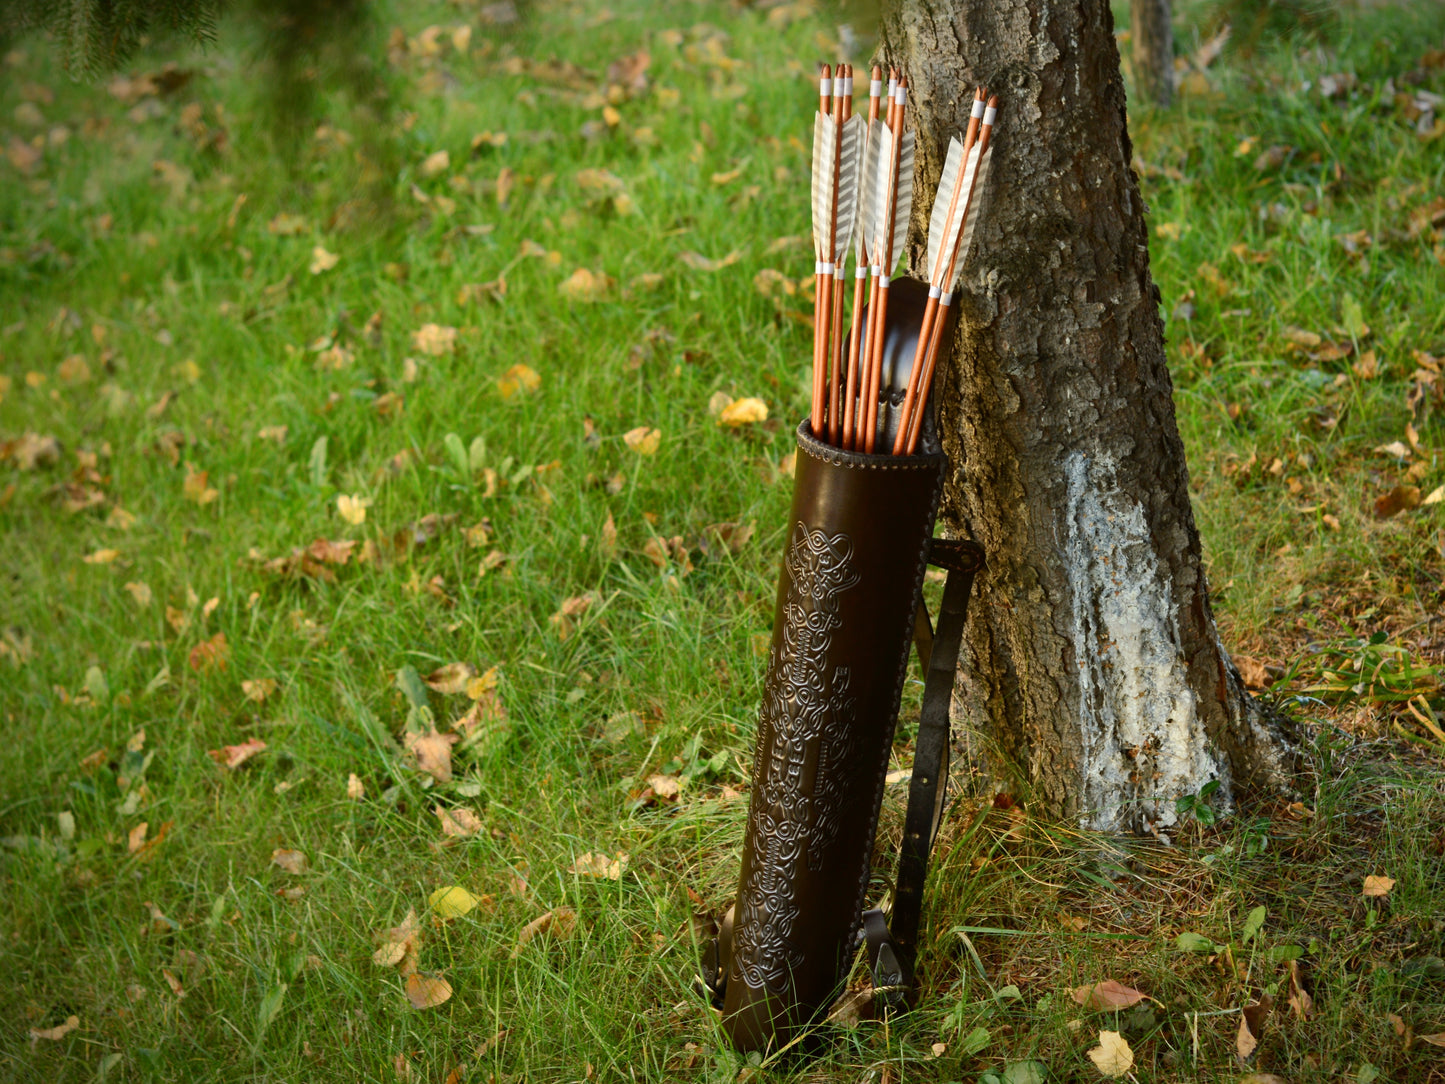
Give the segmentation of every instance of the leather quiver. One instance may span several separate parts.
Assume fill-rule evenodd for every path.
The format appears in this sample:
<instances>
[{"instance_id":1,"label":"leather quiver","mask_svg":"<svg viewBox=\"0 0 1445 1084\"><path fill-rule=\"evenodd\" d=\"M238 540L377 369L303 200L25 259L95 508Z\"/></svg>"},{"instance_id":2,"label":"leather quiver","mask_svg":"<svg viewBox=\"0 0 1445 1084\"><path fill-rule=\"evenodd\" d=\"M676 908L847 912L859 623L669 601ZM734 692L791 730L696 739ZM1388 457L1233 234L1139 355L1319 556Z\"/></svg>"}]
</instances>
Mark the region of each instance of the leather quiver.
<instances>
[{"instance_id":1,"label":"leather quiver","mask_svg":"<svg viewBox=\"0 0 1445 1084\"><path fill-rule=\"evenodd\" d=\"M724 1026L739 1049L778 1048L821 1014L838 992L859 941L873 843L913 632L946 465L929 426L920 455L869 455L844 451L814 439L806 420L798 428L794 492L778 589L772 640L760 711L738 895L715 965L723 992Z\"/></svg>"}]
</instances>

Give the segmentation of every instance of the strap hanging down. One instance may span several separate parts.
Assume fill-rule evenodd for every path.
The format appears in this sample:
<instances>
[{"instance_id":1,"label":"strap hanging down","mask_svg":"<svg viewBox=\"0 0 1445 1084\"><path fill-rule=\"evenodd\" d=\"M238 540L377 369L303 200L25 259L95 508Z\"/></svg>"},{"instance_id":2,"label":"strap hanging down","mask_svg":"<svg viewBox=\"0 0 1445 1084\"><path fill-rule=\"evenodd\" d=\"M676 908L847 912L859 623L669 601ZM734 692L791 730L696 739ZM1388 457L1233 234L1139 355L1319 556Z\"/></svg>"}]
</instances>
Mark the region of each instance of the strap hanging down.
<instances>
[{"instance_id":1,"label":"strap hanging down","mask_svg":"<svg viewBox=\"0 0 1445 1084\"><path fill-rule=\"evenodd\" d=\"M983 563L983 550L968 540L933 539L928 562L949 570L935 632L926 640L922 634L927 630L927 614L921 614L916 629L920 659L925 662L927 673L890 923L885 924L879 910L864 914L864 931L876 990L885 997L911 986L923 892L930 851L943 813L949 760L951 699L972 582Z\"/></svg>"}]
</instances>

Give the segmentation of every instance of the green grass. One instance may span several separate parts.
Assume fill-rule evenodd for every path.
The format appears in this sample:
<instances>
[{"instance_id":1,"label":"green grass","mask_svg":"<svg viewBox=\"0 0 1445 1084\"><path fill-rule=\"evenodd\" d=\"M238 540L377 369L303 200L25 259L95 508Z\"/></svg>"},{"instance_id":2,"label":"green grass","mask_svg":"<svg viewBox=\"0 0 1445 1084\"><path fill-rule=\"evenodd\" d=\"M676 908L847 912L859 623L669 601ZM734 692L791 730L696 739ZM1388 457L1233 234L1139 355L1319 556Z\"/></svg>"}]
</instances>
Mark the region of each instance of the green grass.
<instances>
[{"instance_id":1,"label":"green grass","mask_svg":"<svg viewBox=\"0 0 1445 1084\"><path fill-rule=\"evenodd\" d=\"M0 1079L361 1081L736 1080L744 1066L692 990L694 910L720 911L734 892L752 730L787 498L791 422L805 410L805 329L753 285L763 268L806 277L805 220L807 84L803 66L770 83L761 74L816 55L827 21L778 22L747 8L588 3L539 7L535 26L477 29L464 56L449 42L466 9L438 6L396 14L409 38L440 24L436 56L379 57L391 95L385 109L326 98L327 138L305 133L283 167L244 27L222 33L227 49L177 60L195 76L171 95L128 101L67 81L43 41L4 61L0 221L0 439L53 434L58 463L0 462L0 701L6 741L0 747ZM973 1080L1037 1058L1057 1080L1102 1080L1086 1056L1103 1028L1128 1036L1139 1080L1229 1080L1253 1069L1305 1080L1429 1080L1437 1049L1397 1037L1390 1013L1421 1035L1445 1031L1441 751L1399 702L1364 680L1388 647L1428 697L1438 697L1445 502L1376 518L1374 502L1398 485L1441 486L1445 412L1437 396L1409 413L1414 350L1445 355L1445 253L1439 228L1410 229L1410 215L1445 191L1445 137L1421 139L1382 83L1445 94L1445 68L1417 66L1445 41L1445 17L1425 5L1346 12L1323 43L1267 40L1250 56L1226 53L1170 113L1132 117L1168 328L1177 404L1225 643L1289 674L1271 693L1302 726L1300 808L1251 803L1227 822L1185 825L1172 846L1097 839L969 797L950 816L931 883L920 1009L829 1035L815 1056L753 1068L755 1080ZM430 692L423 712L395 679L459 660L496 673L504 713L454 754L454 780L436 785L403 752L405 730L461 717L468 695ZM373 963L378 934L421 914L420 968L452 984L445 1005L413 1010L398 970ZM1083 1013L1066 991L1111 977L1155 999L1119 1015ZM326 579L264 568L320 538L358 543ZM1233 1059L1238 1010L1269 991L1280 1001L1249 1070ZM604 113L607 65L645 47L650 87ZM770 422L731 432L708 413L714 393L765 398ZM1285 957L1298 950L1317 1011L1301 1022L1285 1008ZM464 918L433 922L426 899L451 884L482 899ZM517 944L524 925L562 906L577 914L572 934ZM482 830L446 847L435 806L471 808ZM570 302L558 289L579 268L612 280L598 302ZM617 881L572 872L580 855L624 852L629 863ZM206 754L254 738L268 748L229 774ZM413 338L425 324L457 329L452 349L430 355ZM648 777L685 777L677 803L646 801ZM1320 95L1320 76L1353 71L1360 83L1339 100ZM656 454L638 455L622 437L642 425L662 431ZM504 398L498 381L521 363L541 382ZM880 847L897 840L903 794L890 792ZM428 516L452 517L423 544L396 544ZM564 639L555 615L583 595L594 599ZM339 516L339 495L370 499L363 524ZM1371 907L1360 893L1367 874L1398 882ZM1413 420L1420 451L1379 454ZM748 541L730 548L713 524L756 525ZM1178 934L1198 933L1229 952L1183 952ZM277 848L306 853L303 874L271 864ZM738 261L708 272L679 259L687 252ZM505 274L505 297L457 296ZM162 842L133 855L128 840L141 823ZM29 1038L74 1016L80 1026L59 1040ZM44 144L28 173L12 138ZM316 245L340 257L329 271L309 273ZM1179 41L1191 41L1206 12L1182 14ZM224 668L194 652L224 635ZM258 703L241 686L263 678L278 690ZM1241 928L1260 905L1265 926L1245 943ZM1293 347L1288 328L1319 334L1319 346ZM294 235L267 228L281 213L301 219ZM442 149L450 165L429 177L422 163ZM1373 348L1377 376L1351 367ZM175 58L157 48L133 73ZM1329 702L1297 698L1324 682Z\"/></svg>"}]
</instances>

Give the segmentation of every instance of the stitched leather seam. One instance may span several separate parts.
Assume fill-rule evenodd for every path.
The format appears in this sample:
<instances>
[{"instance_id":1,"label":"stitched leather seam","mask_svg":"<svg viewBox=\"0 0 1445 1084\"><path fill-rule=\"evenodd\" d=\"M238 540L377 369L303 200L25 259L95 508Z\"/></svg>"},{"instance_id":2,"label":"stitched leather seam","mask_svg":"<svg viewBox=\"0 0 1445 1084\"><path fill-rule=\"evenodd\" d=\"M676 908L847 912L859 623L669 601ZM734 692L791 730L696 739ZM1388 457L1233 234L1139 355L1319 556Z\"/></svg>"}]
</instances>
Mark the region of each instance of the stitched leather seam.
<instances>
[{"instance_id":1,"label":"stitched leather seam","mask_svg":"<svg viewBox=\"0 0 1445 1084\"><path fill-rule=\"evenodd\" d=\"M824 444L805 431L808 424L806 420L799 425L796 433L799 450L815 459L828 464L856 469L884 471L926 471L938 469L946 460L942 453L932 453L910 456L897 456L851 452Z\"/></svg>"},{"instance_id":2,"label":"stitched leather seam","mask_svg":"<svg viewBox=\"0 0 1445 1084\"><path fill-rule=\"evenodd\" d=\"M937 458L944 462L934 464L939 468L931 499L923 513L923 536L916 561L914 582L906 615L907 626L898 637L903 643L892 696L893 707L884 750L891 748L899 713L902 687L906 677L910 655L911 639L908 634L921 594L928 563L927 559L932 533L946 478L946 457L940 454ZM872 812L865 838L869 841L870 853L863 865L854 908L852 950L856 950L863 935L862 917L867 887L871 874L871 851L876 834L888 767L887 755L880 758L876 778Z\"/></svg>"}]
</instances>

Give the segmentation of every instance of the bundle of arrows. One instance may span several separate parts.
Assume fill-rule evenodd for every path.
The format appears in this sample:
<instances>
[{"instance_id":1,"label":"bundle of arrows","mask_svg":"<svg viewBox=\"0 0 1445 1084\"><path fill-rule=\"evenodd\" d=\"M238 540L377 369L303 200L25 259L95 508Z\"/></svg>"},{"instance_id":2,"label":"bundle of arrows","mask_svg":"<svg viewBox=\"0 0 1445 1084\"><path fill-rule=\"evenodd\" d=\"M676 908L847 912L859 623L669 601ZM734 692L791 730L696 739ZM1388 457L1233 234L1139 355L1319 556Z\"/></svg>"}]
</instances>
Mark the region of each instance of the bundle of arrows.
<instances>
[{"instance_id":1,"label":"bundle of arrows","mask_svg":"<svg viewBox=\"0 0 1445 1084\"><path fill-rule=\"evenodd\" d=\"M895 455L915 453L953 291L959 282L977 223L978 194L985 187L991 156L989 146L998 100L978 88L963 142L951 137L930 220L926 257L931 287L895 428L880 418L880 393L890 277L902 254L912 207L915 133L906 129L908 81L894 68L885 87L880 67L872 68L867 119L852 113L853 74L851 65L840 64L835 72L823 65L815 121L812 166L812 222L816 261L811 428L815 437L849 450L874 454L885 432L896 432L890 451ZM844 335L845 262L851 248L855 263L851 325Z\"/></svg>"}]
</instances>

